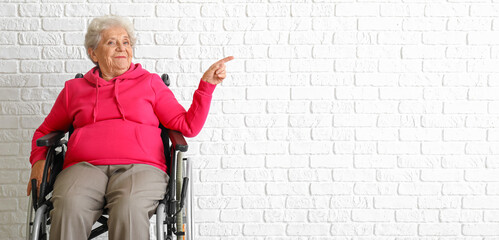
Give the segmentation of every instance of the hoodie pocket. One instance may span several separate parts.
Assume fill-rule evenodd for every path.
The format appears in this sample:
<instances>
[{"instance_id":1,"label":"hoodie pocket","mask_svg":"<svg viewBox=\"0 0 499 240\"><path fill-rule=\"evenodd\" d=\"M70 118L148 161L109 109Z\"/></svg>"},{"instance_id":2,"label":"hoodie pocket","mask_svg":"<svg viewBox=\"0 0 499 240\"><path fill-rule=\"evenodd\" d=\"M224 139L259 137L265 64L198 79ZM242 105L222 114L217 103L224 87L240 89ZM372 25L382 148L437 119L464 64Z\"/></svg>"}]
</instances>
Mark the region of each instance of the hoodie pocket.
<instances>
[{"instance_id":1,"label":"hoodie pocket","mask_svg":"<svg viewBox=\"0 0 499 240\"><path fill-rule=\"evenodd\" d=\"M69 146L68 155L72 158L79 161L106 160L111 160L110 164L112 164L112 160L122 160L124 159L139 160L149 159L158 157L158 153L162 151L162 148L159 128L136 123L119 119L120 120L111 120L99 122L86 126L80 129L75 136L74 142Z\"/></svg>"}]
</instances>

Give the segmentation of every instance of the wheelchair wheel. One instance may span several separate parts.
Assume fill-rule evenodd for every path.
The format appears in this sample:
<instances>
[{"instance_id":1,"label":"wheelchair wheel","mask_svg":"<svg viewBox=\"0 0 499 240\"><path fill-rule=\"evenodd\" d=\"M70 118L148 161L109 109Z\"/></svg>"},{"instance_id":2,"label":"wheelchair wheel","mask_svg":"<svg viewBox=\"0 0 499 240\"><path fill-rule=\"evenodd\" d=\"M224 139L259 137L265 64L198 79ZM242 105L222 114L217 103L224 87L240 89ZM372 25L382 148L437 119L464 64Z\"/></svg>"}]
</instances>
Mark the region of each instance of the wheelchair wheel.
<instances>
[{"instance_id":1,"label":"wheelchair wheel","mask_svg":"<svg viewBox=\"0 0 499 240\"><path fill-rule=\"evenodd\" d=\"M31 240L44 240L48 239L47 232L48 234L47 226L46 221L47 223L47 212L48 206L44 204L35 211L33 207L32 197L29 197L28 206L29 207L27 220L26 227L26 239Z\"/></svg>"}]
</instances>

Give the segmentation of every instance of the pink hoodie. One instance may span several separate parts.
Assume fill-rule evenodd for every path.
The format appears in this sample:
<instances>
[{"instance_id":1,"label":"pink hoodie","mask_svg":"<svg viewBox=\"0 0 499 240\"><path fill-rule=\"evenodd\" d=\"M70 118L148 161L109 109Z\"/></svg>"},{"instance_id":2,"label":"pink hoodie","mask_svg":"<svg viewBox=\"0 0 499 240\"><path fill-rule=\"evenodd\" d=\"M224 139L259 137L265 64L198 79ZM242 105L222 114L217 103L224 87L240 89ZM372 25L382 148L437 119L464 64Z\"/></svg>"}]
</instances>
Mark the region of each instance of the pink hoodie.
<instances>
[{"instance_id":1,"label":"pink hoodie","mask_svg":"<svg viewBox=\"0 0 499 240\"><path fill-rule=\"evenodd\" d=\"M36 147L36 140L44 135L53 131L67 131L72 123L75 130L70 138L64 164L64 169L82 161L97 165L136 164L148 164L166 171L165 160L159 126L160 121L167 128L180 131L187 137L192 137L198 134L203 126L208 114L212 96L215 86L204 81L200 81L199 87L194 94L192 104L187 112L178 102L173 94L157 74L152 74L142 68L140 64L131 64L130 69L123 74L108 81L101 78L97 66L86 73L83 78L79 78L67 81L64 88L59 95L51 111L42 124L35 132L32 142L32 150L30 160L32 164L41 159L45 159L47 147Z\"/></svg>"}]
</instances>

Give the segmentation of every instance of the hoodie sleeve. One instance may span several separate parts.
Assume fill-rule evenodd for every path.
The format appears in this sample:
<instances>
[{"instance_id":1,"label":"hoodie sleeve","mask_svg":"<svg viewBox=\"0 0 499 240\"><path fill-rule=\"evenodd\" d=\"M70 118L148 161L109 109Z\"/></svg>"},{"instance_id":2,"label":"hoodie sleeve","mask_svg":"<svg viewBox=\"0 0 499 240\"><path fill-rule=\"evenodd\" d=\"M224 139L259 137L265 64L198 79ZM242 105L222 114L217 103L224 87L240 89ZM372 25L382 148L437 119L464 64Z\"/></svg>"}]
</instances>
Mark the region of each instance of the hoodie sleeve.
<instances>
[{"instance_id":1,"label":"hoodie sleeve","mask_svg":"<svg viewBox=\"0 0 499 240\"><path fill-rule=\"evenodd\" d=\"M212 100L212 94L216 86L201 80L198 87L193 96L193 101L190 107L187 111L178 102L172 92L161 80L158 75L153 75L151 83L151 86L156 95L155 98L154 110L160 121L166 128L179 131L186 137L194 137L200 132L207 118Z\"/></svg>"},{"instance_id":2,"label":"hoodie sleeve","mask_svg":"<svg viewBox=\"0 0 499 240\"><path fill-rule=\"evenodd\" d=\"M32 148L30 157L30 161L32 165L39 160L42 160L46 158L47 151L48 147L40 147L36 146L36 140L51 132L56 131L62 131L67 132L72 122L68 115L67 92L67 84L63 89L59 94L50 112L43 122L35 132L32 141Z\"/></svg>"}]
</instances>

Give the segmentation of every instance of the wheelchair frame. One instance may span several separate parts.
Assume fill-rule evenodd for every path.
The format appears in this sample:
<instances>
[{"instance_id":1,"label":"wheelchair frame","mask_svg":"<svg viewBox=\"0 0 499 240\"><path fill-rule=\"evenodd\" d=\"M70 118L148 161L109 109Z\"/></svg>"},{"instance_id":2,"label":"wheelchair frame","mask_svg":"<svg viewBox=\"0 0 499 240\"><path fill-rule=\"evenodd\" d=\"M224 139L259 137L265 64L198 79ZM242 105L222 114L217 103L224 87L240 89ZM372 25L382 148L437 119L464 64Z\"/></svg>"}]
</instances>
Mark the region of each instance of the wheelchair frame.
<instances>
[{"instance_id":1,"label":"wheelchair frame","mask_svg":"<svg viewBox=\"0 0 499 240\"><path fill-rule=\"evenodd\" d=\"M188 145L184 137L180 132L168 129L160 125L168 174L170 179L167 186L165 197L160 202L156 210L156 238L159 240L173 240L174 234L177 239L189 240L193 238L192 229L192 220L191 216L192 212L191 191L189 187L189 177L191 176L189 159L182 156L188 149ZM39 196L36 187L32 187L32 192L29 198L28 214L26 230L26 238L34 240L47 239L47 225L50 225L50 211L53 207L51 201L51 194L55 180L57 175L62 169L65 152L67 148L67 140L63 139L66 134L63 132L52 132L36 140L37 146L46 146L48 149L42 181L40 185ZM93 229L88 239L92 239L108 231L107 218L103 215L96 221L103 225ZM165 84L169 87L170 83L168 74L163 74L162 78ZM32 186L37 186L35 179L32 179ZM77 74L75 78L80 78L84 75Z\"/></svg>"}]
</instances>

